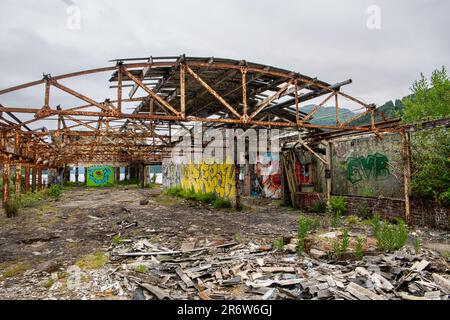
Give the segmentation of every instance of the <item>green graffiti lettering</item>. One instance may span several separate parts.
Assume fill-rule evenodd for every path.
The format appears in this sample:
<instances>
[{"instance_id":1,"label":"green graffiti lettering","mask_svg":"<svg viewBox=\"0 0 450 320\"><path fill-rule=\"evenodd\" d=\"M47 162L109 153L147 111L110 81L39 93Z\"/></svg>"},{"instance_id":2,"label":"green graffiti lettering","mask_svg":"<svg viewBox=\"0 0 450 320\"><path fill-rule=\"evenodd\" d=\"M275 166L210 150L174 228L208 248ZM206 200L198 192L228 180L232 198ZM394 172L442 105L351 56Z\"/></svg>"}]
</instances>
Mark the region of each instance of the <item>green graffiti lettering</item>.
<instances>
[{"instance_id":1,"label":"green graffiti lettering","mask_svg":"<svg viewBox=\"0 0 450 320\"><path fill-rule=\"evenodd\" d=\"M390 175L388 164L389 162L387 157L379 153L375 153L366 157L349 157L347 160L347 179L353 184L354 184L362 180L370 180L368 179L378 180L386 177Z\"/></svg>"}]
</instances>

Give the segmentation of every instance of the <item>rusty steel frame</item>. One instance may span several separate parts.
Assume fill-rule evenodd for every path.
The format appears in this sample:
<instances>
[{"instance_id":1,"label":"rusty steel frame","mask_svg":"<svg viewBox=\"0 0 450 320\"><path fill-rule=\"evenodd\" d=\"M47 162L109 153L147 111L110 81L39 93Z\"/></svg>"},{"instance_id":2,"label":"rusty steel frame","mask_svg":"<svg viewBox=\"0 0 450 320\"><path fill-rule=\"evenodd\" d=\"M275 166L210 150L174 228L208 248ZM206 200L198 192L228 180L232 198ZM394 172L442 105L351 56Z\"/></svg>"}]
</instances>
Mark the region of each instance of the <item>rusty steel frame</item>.
<instances>
[{"instance_id":1,"label":"rusty steel frame","mask_svg":"<svg viewBox=\"0 0 450 320\"><path fill-rule=\"evenodd\" d=\"M20 163L25 169L25 176L30 175L31 168L33 176L40 175L42 168L60 168L71 163L120 161L125 162L160 163L162 157L170 153L172 124L182 125L194 122L203 122L227 127L268 128L284 128L292 130L310 130L316 133L322 130L345 132L391 132L400 130L396 126L380 127L374 122L375 107L345 93L340 88L292 71L247 62L224 59L186 57L182 55L175 59L151 57L142 62L128 62L134 59L121 59L113 66L80 71L56 76L44 75L43 79L0 90L0 96L39 85L44 85L43 105L38 107L20 107L0 105L1 162L5 164ZM113 97L97 101L59 81L112 71L111 88L117 88ZM336 107L336 125L318 125L310 122L318 110L334 97ZM338 97L345 98L362 106L366 110L347 121L340 121ZM64 106L51 106L52 87L59 89L84 102L84 105ZM300 107L302 97L301 90L308 90L311 96L318 97L327 94L326 98L318 104L307 114L301 112ZM57 129L45 131L32 131L27 125L47 119L57 120ZM287 96L294 97L295 110L277 106L280 99ZM369 113L372 120L370 126L351 126L352 122ZM124 103L140 103L132 113L124 113ZM17 118L21 114L33 114L34 118L23 122ZM117 127L111 126L111 120L125 122ZM123 91L126 87L133 87L125 99ZM140 88L145 94L140 97L133 97ZM25 178L25 190L29 189L29 179ZM14 114L13 122L3 116ZM156 85L145 83L150 78ZM161 131L168 131L169 135L162 134Z\"/></svg>"}]
</instances>

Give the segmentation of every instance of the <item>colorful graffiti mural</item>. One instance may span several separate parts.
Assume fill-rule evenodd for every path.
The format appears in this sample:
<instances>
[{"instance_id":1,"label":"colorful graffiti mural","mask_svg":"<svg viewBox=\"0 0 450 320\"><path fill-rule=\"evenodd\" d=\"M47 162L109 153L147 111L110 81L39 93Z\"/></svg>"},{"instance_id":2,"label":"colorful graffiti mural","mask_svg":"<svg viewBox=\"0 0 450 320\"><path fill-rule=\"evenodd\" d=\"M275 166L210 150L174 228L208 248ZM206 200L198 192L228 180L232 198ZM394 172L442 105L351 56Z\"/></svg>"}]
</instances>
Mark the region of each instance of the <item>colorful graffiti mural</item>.
<instances>
[{"instance_id":1,"label":"colorful graffiti mural","mask_svg":"<svg viewBox=\"0 0 450 320\"><path fill-rule=\"evenodd\" d=\"M347 179L353 184L363 180L371 180L369 179L377 180L385 178L389 176L390 172L388 166L389 162L388 158L384 155L379 153L375 153L366 157L349 157L347 160Z\"/></svg>"},{"instance_id":2,"label":"colorful graffiti mural","mask_svg":"<svg viewBox=\"0 0 450 320\"><path fill-rule=\"evenodd\" d=\"M106 166L100 165L98 166L94 166L88 167L87 172L87 186L99 186L110 185L114 183L114 171L112 166Z\"/></svg>"},{"instance_id":3,"label":"colorful graffiti mural","mask_svg":"<svg viewBox=\"0 0 450 320\"><path fill-rule=\"evenodd\" d=\"M200 164L192 164L182 165L181 186L184 189L192 189L197 192L202 192L206 193L211 192L222 198L226 198L232 200L236 197L235 178L235 173L234 166L230 164L218 164L214 163L210 164L203 162Z\"/></svg>"},{"instance_id":4,"label":"colorful graffiti mural","mask_svg":"<svg viewBox=\"0 0 450 320\"><path fill-rule=\"evenodd\" d=\"M252 186L251 195L254 196L272 198L281 198L281 173L279 159L279 155L274 153L268 153L263 155L259 155L257 163L255 167L255 176L252 182Z\"/></svg>"}]
</instances>

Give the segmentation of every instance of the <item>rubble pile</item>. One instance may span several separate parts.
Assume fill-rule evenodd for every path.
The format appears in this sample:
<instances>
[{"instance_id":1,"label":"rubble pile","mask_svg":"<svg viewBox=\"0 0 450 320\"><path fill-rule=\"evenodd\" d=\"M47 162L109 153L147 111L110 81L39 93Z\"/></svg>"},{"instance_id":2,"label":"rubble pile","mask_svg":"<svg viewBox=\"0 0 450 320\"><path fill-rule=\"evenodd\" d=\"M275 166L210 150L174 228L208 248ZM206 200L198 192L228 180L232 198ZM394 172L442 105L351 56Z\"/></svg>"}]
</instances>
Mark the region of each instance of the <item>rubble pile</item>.
<instances>
[{"instance_id":1,"label":"rubble pile","mask_svg":"<svg viewBox=\"0 0 450 320\"><path fill-rule=\"evenodd\" d=\"M419 254L409 253L407 248L391 253L373 253L365 256L360 260L335 261L328 258L317 259L307 255L300 257L284 250L274 249L269 245L251 243L245 244L222 240L200 244L183 243L181 250L171 250L149 242L145 239L121 245L111 251L111 259L118 266L110 273L134 299L261 299L265 300L282 299L333 299L366 300L400 299L417 300L428 299L447 300L450 289L447 262L437 253L423 248Z\"/></svg>"}]
</instances>

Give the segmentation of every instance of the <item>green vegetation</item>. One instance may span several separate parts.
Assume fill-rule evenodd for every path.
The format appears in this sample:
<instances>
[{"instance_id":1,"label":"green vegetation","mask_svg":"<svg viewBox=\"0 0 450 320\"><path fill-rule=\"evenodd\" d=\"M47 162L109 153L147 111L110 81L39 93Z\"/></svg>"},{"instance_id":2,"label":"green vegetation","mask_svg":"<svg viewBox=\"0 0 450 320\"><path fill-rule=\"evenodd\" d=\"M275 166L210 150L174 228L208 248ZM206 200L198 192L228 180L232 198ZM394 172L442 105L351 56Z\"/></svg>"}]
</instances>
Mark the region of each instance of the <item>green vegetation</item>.
<instances>
[{"instance_id":1,"label":"green vegetation","mask_svg":"<svg viewBox=\"0 0 450 320\"><path fill-rule=\"evenodd\" d=\"M344 254L348 252L349 247L350 243L350 239L347 228L344 228L342 235L342 238L339 240L335 240L333 243L333 250L335 254L338 258L342 256Z\"/></svg>"},{"instance_id":2,"label":"green vegetation","mask_svg":"<svg viewBox=\"0 0 450 320\"><path fill-rule=\"evenodd\" d=\"M303 215L300 215L298 221L298 226L297 235L298 239L297 248L297 253L298 255L302 255L305 249L305 239L308 233L317 229L320 225L319 219L307 217Z\"/></svg>"},{"instance_id":3,"label":"green vegetation","mask_svg":"<svg viewBox=\"0 0 450 320\"><path fill-rule=\"evenodd\" d=\"M276 248L281 250L283 248L284 244L284 242L283 237L278 237L280 238L275 239L272 244L274 248Z\"/></svg>"},{"instance_id":4,"label":"green vegetation","mask_svg":"<svg viewBox=\"0 0 450 320\"><path fill-rule=\"evenodd\" d=\"M53 285L55 282L55 280L51 278L49 278L44 282L43 286L48 289L53 286Z\"/></svg>"},{"instance_id":5,"label":"green vegetation","mask_svg":"<svg viewBox=\"0 0 450 320\"><path fill-rule=\"evenodd\" d=\"M115 245L121 245L119 244L123 243L123 239L120 234L115 235L112 239L112 243Z\"/></svg>"},{"instance_id":6,"label":"green vegetation","mask_svg":"<svg viewBox=\"0 0 450 320\"><path fill-rule=\"evenodd\" d=\"M197 192L192 189L185 190L178 186L177 186L166 189L164 192L165 195L180 197L189 200L193 200L205 203L212 205L215 209L226 208L232 208L231 202L227 199L217 197L214 193L207 193Z\"/></svg>"},{"instance_id":7,"label":"green vegetation","mask_svg":"<svg viewBox=\"0 0 450 320\"><path fill-rule=\"evenodd\" d=\"M404 246L408 238L408 231L405 222L401 219L397 219L397 224L391 224L386 221L381 221L379 215L375 215L372 219L372 226L374 235L377 241L377 246L380 250L392 252L401 248Z\"/></svg>"},{"instance_id":8,"label":"green vegetation","mask_svg":"<svg viewBox=\"0 0 450 320\"><path fill-rule=\"evenodd\" d=\"M136 178L129 178L131 179L127 179L119 181L118 184L119 185L127 186L128 185L137 185L138 183L138 179Z\"/></svg>"},{"instance_id":9,"label":"green vegetation","mask_svg":"<svg viewBox=\"0 0 450 320\"><path fill-rule=\"evenodd\" d=\"M308 208L308 212L317 213L322 213L326 212L327 206L327 205L326 201L320 200L312 205Z\"/></svg>"},{"instance_id":10,"label":"green vegetation","mask_svg":"<svg viewBox=\"0 0 450 320\"><path fill-rule=\"evenodd\" d=\"M450 129L446 128L433 128L412 133L410 141L412 171L411 190L413 195L427 201L436 201L446 206L450 206ZM426 120L432 120L450 117L450 82L446 70L443 66L442 69L434 71L429 82L421 73L421 78L412 85L411 89L414 94L402 100L405 106L402 118L403 122L410 123Z\"/></svg>"},{"instance_id":11,"label":"green vegetation","mask_svg":"<svg viewBox=\"0 0 450 320\"><path fill-rule=\"evenodd\" d=\"M31 268L31 265L27 262L23 262L19 261L17 262L7 264L4 268L4 270L1 274L2 279L3 278L7 278L22 274L23 273L27 270Z\"/></svg>"},{"instance_id":12,"label":"green vegetation","mask_svg":"<svg viewBox=\"0 0 450 320\"><path fill-rule=\"evenodd\" d=\"M134 270L137 272L142 273L146 273L148 270L147 266L143 265L139 265L137 266L136 266Z\"/></svg>"},{"instance_id":13,"label":"green vegetation","mask_svg":"<svg viewBox=\"0 0 450 320\"><path fill-rule=\"evenodd\" d=\"M413 246L416 253L417 254L419 253L422 246L422 243L420 239L421 238L415 237L413 241Z\"/></svg>"},{"instance_id":14,"label":"green vegetation","mask_svg":"<svg viewBox=\"0 0 450 320\"><path fill-rule=\"evenodd\" d=\"M4 209L7 217L10 218L15 216L18 214L20 205L20 200L16 199L12 199L14 200L10 200L4 204Z\"/></svg>"},{"instance_id":15,"label":"green vegetation","mask_svg":"<svg viewBox=\"0 0 450 320\"><path fill-rule=\"evenodd\" d=\"M363 237L359 237L356 239L355 250L355 255L358 259L362 259L362 258L364 254L364 246L366 242L366 241Z\"/></svg>"},{"instance_id":16,"label":"green vegetation","mask_svg":"<svg viewBox=\"0 0 450 320\"><path fill-rule=\"evenodd\" d=\"M227 199L220 198L216 198L213 202L213 207L216 209L226 208L230 208L232 207L231 202Z\"/></svg>"},{"instance_id":17,"label":"green vegetation","mask_svg":"<svg viewBox=\"0 0 450 320\"><path fill-rule=\"evenodd\" d=\"M421 78L413 83L411 90L413 94L403 99L404 108L402 116L403 122L408 123L425 120L430 120L446 118L450 116L450 109L449 105L450 97L450 80L447 75L445 67L440 70L434 70L429 82L422 73Z\"/></svg>"},{"instance_id":18,"label":"green vegetation","mask_svg":"<svg viewBox=\"0 0 450 320\"><path fill-rule=\"evenodd\" d=\"M345 198L341 196L333 196L327 206L327 211L332 227L338 227L342 216L343 215L347 212L347 207Z\"/></svg>"},{"instance_id":19,"label":"green vegetation","mask_svg":"<svg viewBox=\"0 0 450 320\"><path fill-rule=\"evenodd\" d=\"M357 224L359 222L359 218L357 216L353 215L349 215L345 218L345 222L350 225Z\"/></svg>"},{"instance_id":20,"label":"green vegetation","mask_svg":"<svg viewBox=\"0 0 450 320\"><path fill-rule=\"evenodd\" d=\"M78 260L77 260L75 264L82 269L90 270L94 269L98 269L104 266L108 261L108 257L105 253L101 252L94 252L96 253L89 254Z\"/></svg>"},{"instance_id":21,"label":"green vegetation","mask_svg":"<svg viewBox=\"0 0 450 320\"><path fill-rule=\"evenodd\" d=\"M74 182L68 181L64 183L64 187L78 187L85 186L85 183L83 182Z\"/></svg>"},{"instance_id":22,"label":"green vegetation","mask_svg":"<svg viewBox=\"0 0 450 320\"><path fill-rule=\"evenodd\" d=\"M45 200L51 198L56 200L60 198L63 189L61 185L56 184L46 189L40 191L30 192L22 194L18 197L6 204L4 208L7 217L11 217L16 216L19 212L20 207L27 207L31 206L40 201Z\"/></svg>"},{"instance_id":23,"label":"green vegetation","mask_svg":"<svg viewBox=\"0 0 450 320\"><path fill-rule=\"evenodd\" d=\"M53 184L55 185L51 185L48 189L45 190L48 196L56 200L58 200L61 196L63 189L63 187L62 186L58 184Z\"/></svg>"}]
</instances>

